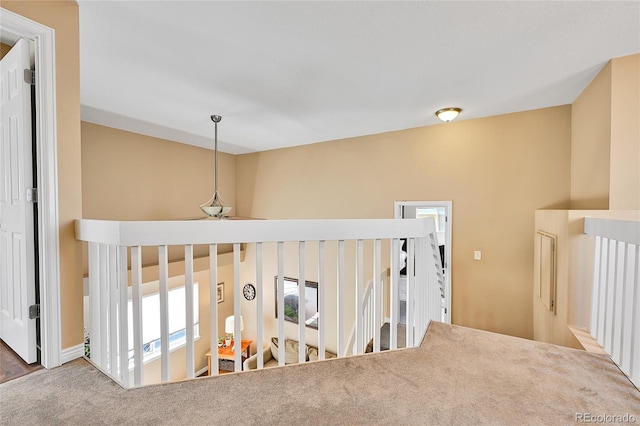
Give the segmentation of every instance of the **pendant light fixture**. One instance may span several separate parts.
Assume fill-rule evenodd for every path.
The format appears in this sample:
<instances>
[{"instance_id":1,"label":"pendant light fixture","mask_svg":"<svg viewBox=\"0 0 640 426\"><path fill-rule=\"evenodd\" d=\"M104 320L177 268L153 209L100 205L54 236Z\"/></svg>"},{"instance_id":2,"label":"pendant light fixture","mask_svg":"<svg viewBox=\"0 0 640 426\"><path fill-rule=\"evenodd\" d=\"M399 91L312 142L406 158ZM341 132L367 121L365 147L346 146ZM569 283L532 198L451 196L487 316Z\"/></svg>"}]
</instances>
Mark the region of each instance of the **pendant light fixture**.
<instances>
[{"instance_id":1,"label":"pendant light fixture","mask_svg":"<svg viewBox=\"0 0 640 426\"><path fill-rule=\"evenodd\" d=\"M461 110L462 109L453 107L451 108L446 108L438 110L435 114L439 119L445 122L449 122L456 118L461 111Z\"/></svg>"},{"instance_id":2,"label":"pendant light fixture","mask_svg":"<svg viewBox=\"0 0 640 426\"><path fill-rule=\"evenodd\" d=\"M214 122L215 130L214 159L215 159L214 182L214 194L209 200L200 206L201 210L207 215L212 217L221 218L228 214L231 211L232 207L224 206L218 191L218 152L217 129L217 124L221 121L222 117L218 115L211 115L210 119Z\"/></svg>"}]
</instances>

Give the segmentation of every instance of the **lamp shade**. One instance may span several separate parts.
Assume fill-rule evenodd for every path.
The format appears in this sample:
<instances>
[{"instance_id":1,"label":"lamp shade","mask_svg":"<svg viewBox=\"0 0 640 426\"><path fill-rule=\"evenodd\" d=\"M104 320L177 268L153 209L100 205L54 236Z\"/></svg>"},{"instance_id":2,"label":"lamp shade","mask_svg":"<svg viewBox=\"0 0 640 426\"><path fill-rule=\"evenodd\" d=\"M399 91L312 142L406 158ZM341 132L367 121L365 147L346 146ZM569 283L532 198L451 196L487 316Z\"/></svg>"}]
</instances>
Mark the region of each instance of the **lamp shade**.
<instances>
[{"instance_id":1,"label":"lamp shade","mask_svg":"<svg viewBox=\"0 0 640 426\"><path fill-rule=\"evenodd\" d=\"M231 315L233 316L228 316L225 321L225 333L230 334L234 334L235 332L235 316ZM241 331L244 330L244 325L242 316L240 316L241 324Z\"/></svg>"},{"instance_id":2,"label":"lamp shade","mask_svg":"<svg viewBox=\"0 0 640 426\"><path fill-rule=\"evenodd\" d=\"M447 122L451 121L456 118L461 111L461 109L459 108L445 108L439 110L435 113L437 117L441 120L445 122Z\"/></svg>"}]
</instances>

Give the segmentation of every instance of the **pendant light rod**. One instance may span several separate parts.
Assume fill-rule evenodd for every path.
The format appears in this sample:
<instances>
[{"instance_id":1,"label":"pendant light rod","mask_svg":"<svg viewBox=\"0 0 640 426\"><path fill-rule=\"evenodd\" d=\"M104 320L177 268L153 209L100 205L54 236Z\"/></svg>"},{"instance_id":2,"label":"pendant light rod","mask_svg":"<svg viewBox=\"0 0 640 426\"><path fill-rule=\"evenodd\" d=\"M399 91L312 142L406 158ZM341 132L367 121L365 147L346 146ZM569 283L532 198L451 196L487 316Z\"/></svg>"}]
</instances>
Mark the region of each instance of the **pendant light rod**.
<instances>
[{"instance_id":1,"label":"pendant light rod","mask_svg":"<svg viewBox=\"0 0 640 426\"><path fill-rule=\"evenodd\" d=\"M211 115L211 119L214 123L215 128L214 135L214 163L215 167L214 174L214 193L217 194L218 192L218 149L217 126L220 121L221 121L222 117L218 115Z\"/></svg>"},{"instance_id":2,"label":"pendant light rod","mask_svg":"<svg viewBox=\"0 0 640 426\"><path fill-rule=\"evenodd\" d=\"M214 143L214 193L211 199L200 206L201 210L209 216L220 219L226 216L232 208L228 206L225 206L220 198L218 191L218 151L217 128L218 123L221 121L222 117L219 115L211 115L210 117L215 126Z\"/></svg>"}]
</instances>

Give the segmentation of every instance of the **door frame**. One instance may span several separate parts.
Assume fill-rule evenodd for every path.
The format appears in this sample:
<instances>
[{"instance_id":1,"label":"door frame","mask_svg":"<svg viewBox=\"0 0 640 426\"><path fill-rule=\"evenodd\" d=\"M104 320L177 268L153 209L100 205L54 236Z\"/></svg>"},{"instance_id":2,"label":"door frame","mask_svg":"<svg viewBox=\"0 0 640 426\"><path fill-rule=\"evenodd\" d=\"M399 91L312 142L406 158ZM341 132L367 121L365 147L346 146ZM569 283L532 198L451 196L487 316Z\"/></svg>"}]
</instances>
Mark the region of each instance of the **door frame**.
<instances>
[{"instance_id":1,"label":"door frame","mask_svg":"<svg viewBox=\"0 0 640 426\"><path fill-rule=\"evenodd\" d=\"M40 302L41 340L41 364L46 368L52 368L61 365L60 283L59 262L60 257L59 246L57 142L55 75L55 31L50 28L3 8L0 8L0 27L2 27L2 41L12 45L19 38L30 40L34 44L35 64L35 107L36 113L35 126L36 150L35 154L37 171L38 205L37 225L39 253L38 257Z\"/></svg>"},{"instance_id":2,"label":"door frame","mask_svg":"<svg viewBox=\"0 0 640 426\"><path fill-rule=\"evenodd\" d=\"M452 251L452 201L398 201L394 203L394 218L399 219L403 218L403 206L416 207L444 207L446 212L445 239L445 298L446 308L444 316L444 322L451 323L452 313L452 294L451 290L452 276L452 259L451 255Z\"/></svg>"}]
</instances>

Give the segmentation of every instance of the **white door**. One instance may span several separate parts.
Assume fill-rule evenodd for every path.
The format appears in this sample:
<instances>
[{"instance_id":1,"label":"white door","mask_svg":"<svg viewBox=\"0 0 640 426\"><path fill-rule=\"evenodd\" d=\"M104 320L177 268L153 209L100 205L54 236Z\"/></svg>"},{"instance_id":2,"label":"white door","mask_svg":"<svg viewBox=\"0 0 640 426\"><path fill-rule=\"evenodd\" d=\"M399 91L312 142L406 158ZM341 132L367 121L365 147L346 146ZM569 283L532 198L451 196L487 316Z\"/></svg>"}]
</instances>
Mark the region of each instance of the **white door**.
<instances>
[{"instance_id":1,"label":"white door","mask_svg":"<svg viewBox=\"0 0 640 426\"><path fill-rule=\"evenodd\" d=\"M451 256L452 234L452 201L402 201L395 203L395 218L410 218L433 217L435 221L438 239L438 245L442 248L441 254L443 258L443 267L445 282L445 297L443 303L442 321L446 323L451 323Z\"/></svg>"},{"instance_id":2,"label":"white door","mask_svg":"<svg viewBox=\"0 0 640 426\"><path fill-rule=\"evenodd\" d=\"M35 261L34 216L33 204L27 201L27 191L33 185L31 114L31 85L25 81L25 69L30 69L29 46L27 40L19 40L0 62L1 131L0 138L0 328L0 338L28 363L37 362L36 337L36 319L29 319L29 306L35 304Z\"/></svg>"}]
</instances>

